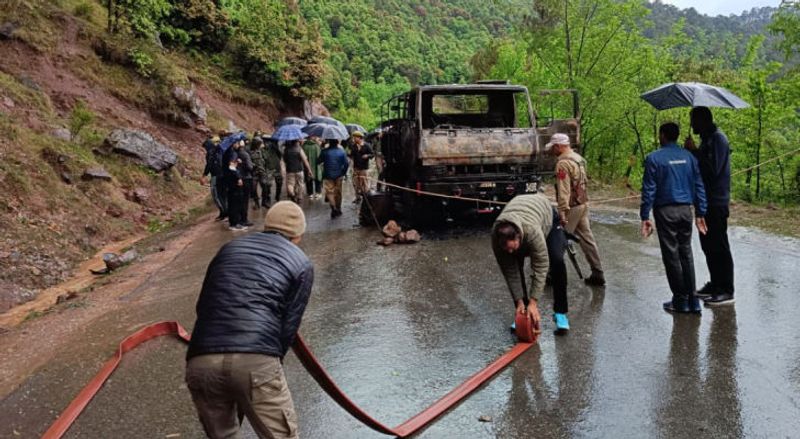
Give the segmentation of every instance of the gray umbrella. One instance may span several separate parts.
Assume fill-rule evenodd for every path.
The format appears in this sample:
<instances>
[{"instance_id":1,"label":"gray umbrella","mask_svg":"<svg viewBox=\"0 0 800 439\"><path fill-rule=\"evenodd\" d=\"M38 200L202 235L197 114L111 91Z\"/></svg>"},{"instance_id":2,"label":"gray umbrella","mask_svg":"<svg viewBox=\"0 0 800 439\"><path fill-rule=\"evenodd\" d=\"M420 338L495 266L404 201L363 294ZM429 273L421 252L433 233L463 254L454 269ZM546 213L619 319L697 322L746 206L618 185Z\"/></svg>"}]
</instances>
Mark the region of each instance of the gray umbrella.
<instances>
[{"instance_id":1,"label":"gray umbrella","mask_svg":"<svg viewBox=\"0 0 800 439\"><path fill-rule=\"evenodd\" d=\"M362 133L362 134L366 134L367 130L362 126L357 124L346 124L345 127L346 127L348 132L351 134L356 131L358 131Z\"/></svg>"},{"instance_id":2,"label":"gray umbrella","mask_svg":"<svg viewBox=\"0 0 800 439\"><path fill-rule=\"evenodd\" d=\"M301 118L297 117L285 117L279 121L276 125L278 128L283 126L290 125L304 126L307 125L307 121Z\"/></svg>"},{"instance_id":3,"label":"gray umbrella","mask_svg":"<svg viewBox=\"0 0 800 439\"><path fill-rule=\"evenodd\" d=\"M668 83L639 96L659 110L663 110L678 107L695 107L699 106L737 109L746 108L750 105L734 94L726 89L702 83L690 82L686 83Z\"/></svg>"},{"instance_id":4,"label":"gray umbrella","mask_svg":"<svg viewBox=\"0 0 800 439\"><path fill-rule=\"evenodd\" d=\"M324 123L314 123L302 128L303 132L310 136L315 136L327 140L344 140L350 137L347 131L343 126L323 124Z\"/></svg>"},{"instance_id":5,"label":"gray umbrella","mask_svg":"<svg viewBox=\"0 0 800 439\"><path fill-rule=\"evenodd\" d=\"M343 129L345 124L335 119L330 117L320 116L315 116L309 119L309 124L321 124L341 126Z\"/></svg>"}]
</instances>

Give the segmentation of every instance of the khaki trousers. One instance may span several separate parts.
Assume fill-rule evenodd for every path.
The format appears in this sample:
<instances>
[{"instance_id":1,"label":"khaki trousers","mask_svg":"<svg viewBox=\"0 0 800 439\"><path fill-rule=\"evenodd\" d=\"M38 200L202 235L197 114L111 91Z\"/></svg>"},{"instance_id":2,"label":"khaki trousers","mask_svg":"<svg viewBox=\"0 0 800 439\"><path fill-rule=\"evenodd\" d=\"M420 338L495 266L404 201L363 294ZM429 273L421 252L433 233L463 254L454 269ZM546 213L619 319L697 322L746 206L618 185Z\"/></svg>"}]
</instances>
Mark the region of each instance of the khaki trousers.
<instances>
[{"instance_id":1,"label":"khaki trousers","mask_svg":"<svg viewBox=\"0 0 800 439\"><path fill-rule=\"evenodd\" d=\"M353 169L353 184L356 197L366 194L369 190L368 170L359 170Z\"/></svg>"},{"instance_id":2,"label":"khaki trousers","mask_svg":"<svg viewBox=\"0 0 800 439\"><path fill-rule=\"evenodd\" d=\"M327 202L331 205L331 207L337 210L341 210L342 200L342 194L343 178L341 177L334 180L324 179L323 182L323 189L324 189Z\"/></svg>"},{"instance_id":3,"label":"khaki trousers","mask_svg":"<svg viewBox=\"0 0 800 439\"><path fill-rule=\"evenodd\" d=\"M580 246L593 272L597 272L602 273L602 267L600 259L598 247L590 227L588 204L582 204L571 208L568 214L566 231L580 238Z\"/></svg>"},{"instance_id":4,"label":"khaki trousers","mask_svg":"<svg viewBox=\"0 0 800 439\"><path fill-rule=\"evenodd\" d=\"M290 199L299 205L302 201L306 190L305 187L304 172L298 172L296 173L286 173L286 182L287 194Z\"/></svg>"},{"instance_id":5,"label":"khaki trousers","mask_svg":"<svg viewBox=\"0 0 800 439\"><path fill-rule=\"evenodd\" d=\"M210 438L240 438L239 430L242 419L245 415L259 438L273 439L297 438L297 420L293 402L285 378L279 358L258 354L248 354L230 353L202 355L191 358L187 363L185 379L206 434Z\"/></svg>"}]
</instances>

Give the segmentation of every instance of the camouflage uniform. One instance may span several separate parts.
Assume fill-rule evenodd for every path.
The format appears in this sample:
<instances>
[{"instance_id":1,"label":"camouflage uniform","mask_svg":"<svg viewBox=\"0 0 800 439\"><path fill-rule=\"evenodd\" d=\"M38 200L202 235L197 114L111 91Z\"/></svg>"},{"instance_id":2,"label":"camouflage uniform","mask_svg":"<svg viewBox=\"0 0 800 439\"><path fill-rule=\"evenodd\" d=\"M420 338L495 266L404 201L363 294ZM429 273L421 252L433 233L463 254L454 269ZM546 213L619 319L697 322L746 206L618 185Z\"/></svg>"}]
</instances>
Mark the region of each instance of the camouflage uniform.
<instances>
[{"instance_id":1,"label":"camouflage uniform","mask_svg":"<svg viewBox=\"0 0 800 439\"><path fill-rule=\"evenodd\" d=\"M577 236L580 240L580 246L591 267L592 275L590 279L603 280L603 272L598 248L589 224L588 196L586 191L588 180L585 159L573 151L562 153L558 158L555 169L556 175L556 194L559 216L566 221L565 230Z\"/></svg>"},{"instance_id":2,"label":"camouflage uniform","mask_svg":"<svg viewBox=\"0 0 800 439\"><path fill-rule=\"evenodd\" d=\"M271 203L271 197L272 183L274 180L276 188L275 195L275 200L279 202L283 180L280 165L280 158L277 151L271 146L266 146L257 150L252 152L252 159L254 166L254 179L261 188L261 206L268 207Z\"/></svg>"}]
</instances>

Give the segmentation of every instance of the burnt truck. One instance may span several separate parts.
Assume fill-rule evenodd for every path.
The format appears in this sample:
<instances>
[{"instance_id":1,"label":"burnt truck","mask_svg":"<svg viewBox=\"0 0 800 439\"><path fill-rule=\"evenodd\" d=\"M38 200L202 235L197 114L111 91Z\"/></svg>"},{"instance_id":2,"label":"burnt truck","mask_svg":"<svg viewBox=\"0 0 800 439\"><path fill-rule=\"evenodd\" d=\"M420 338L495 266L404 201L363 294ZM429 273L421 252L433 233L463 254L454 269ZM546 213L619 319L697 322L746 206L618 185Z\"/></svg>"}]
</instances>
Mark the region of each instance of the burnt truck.
<instances>
[{"instance_id":1,"label":"burnt truck","mask_svg":"<svg viewBox=\"0 0 800 439\"><path fill-rule=\"evenodd\" d=\"M498 81L470 84L418 86L387 101L381 109L380 146L384 163L380 178L389 185L379 185L363 202L360 215L362 224L382 223L391 218L398 218L417 225L443 222L468 213L497 214L503 206L474 200L507 201L517 195L539 191L543 177L553 173L555 159L543 149L551 135L560 132L567 134L576 149L580 147L580 118L577 92L573 90L546 90L536 97L567 96L569 112L564 118L536 116L527 87ZM448 197L430 196L437 193Z\"/></svg>"}]
</instances>

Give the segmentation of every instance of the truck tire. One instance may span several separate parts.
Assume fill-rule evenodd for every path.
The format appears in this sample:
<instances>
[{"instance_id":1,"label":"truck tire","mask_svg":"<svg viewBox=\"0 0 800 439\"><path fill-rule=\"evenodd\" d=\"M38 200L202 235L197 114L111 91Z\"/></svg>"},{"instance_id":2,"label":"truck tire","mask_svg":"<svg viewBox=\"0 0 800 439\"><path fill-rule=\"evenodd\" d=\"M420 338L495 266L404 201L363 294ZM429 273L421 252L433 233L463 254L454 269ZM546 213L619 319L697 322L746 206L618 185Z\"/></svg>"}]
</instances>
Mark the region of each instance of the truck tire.
<instances>
[{"instance_id":1,"label":"truck tire","mask_svg":"<svg viewBox=\"0 0 800 439\"><path fill-rule=\"evenodd\" d=\"M392 217L394 213L393 204L393 199L391 194L384 192L370 191L362 200L359 211L359 221L360 225L366 227L375 225L376 218L380 227L383 227Z\"/></svg>"}]
</instances>

